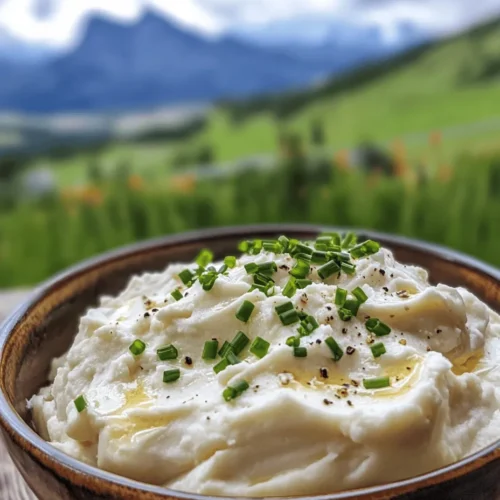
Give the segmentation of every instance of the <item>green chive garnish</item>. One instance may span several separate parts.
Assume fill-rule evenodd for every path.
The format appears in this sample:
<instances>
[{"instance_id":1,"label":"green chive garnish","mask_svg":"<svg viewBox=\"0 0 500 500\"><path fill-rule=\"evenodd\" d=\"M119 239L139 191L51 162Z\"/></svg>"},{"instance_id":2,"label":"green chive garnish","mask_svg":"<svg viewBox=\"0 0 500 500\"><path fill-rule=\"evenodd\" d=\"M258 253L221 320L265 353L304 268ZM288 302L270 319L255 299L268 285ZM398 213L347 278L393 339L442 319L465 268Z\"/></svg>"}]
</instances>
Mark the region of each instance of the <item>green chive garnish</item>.
<instances>
[{"instance_id":1,"label":"green chive garnish","mask_svg":"<svg viewBox=\"0 0 500 500\"><path fill-rule=\"evenodd\" d=\"M275 307L275 310L278 315L280 315L290 310L293 310L294 308L293 303L290 301Z\"/></svg>"},{"instance_id":2,"label":"green chive garnish","mask_svg":"<svg viewBox=\"0 0 500 500\"><path fill-rule=\"evenodd\" d=\"M389 377L375 377L377 378L365 379L363 380L363 384L366 390L367 389L377 389L389 387L391 386Z\"/></svg>"},{"instance_id":3,"label":"green chive garnish","mask_svg":"<svg viewBox=\"0 0 500 500\"><path fill-rule=\"evenodd\" d=\"M219 351L218 352L219 356L223 357L226 356L227 352L229 352L232 348L231 344L227 341L224 341L224 342Z\"/></svg>"},{"instance_id":4,"label":"green chive garnish","mask_svg":"<svg viewBox=\"0 0 500 500\"><path fill-rule=\"evenodd\" d=\"M236 318L243 322L247 323L255 307L255 305L251 302L247 300L245 300L241 305L237 311L236 314Z\"/></svg>"},{"instance_id":5,"label":"green chive garnish","mask_svg":"<svg viewBox=\"0 0 500 500\"><path fill-rule=\"evenodd\" d=\"M293 255L300 253L307 255L312 255L314 250L309 246L301 242L298 242L295 247L293 251Z\"/></svg>"},{"instance_id":6,"label":"green chive garnish","mask_svg":"<svg viewBox=\"0 0 500 500\"><path fill-rule=\"evenodd\" d=\"M226 256L224 259L224 263L227 267L231 269L235 267L236 265L236 257L232 256Z\"/></svg>"},{"instance_id":7,"label":"green chive garnish","mask_svg":"<svg viewBox=\"0 0 500 500\"><path fill-rule=\"evenodd\" d=\"M263 358L268 352L270 345L270 343L260 337L256 337L252 343L250 348L250 352L251 352L259 358Z\"/></svg>"},{"instance_id":8,"label":"green chive garnish","mask_svg":"<svg viewBox=\"0 0 500 500\"><path fill-rule=\"evenodd\" d=\"M183 297L182 292L181 294L180 290L176 289L171 294L173 298L177 301L181 300Z\"/></svg>"},{"instance_id":9,"label":"green chive garnish","mask_svg":"<svg viewBox=\"0 0 500 500\"><path fill-rule=\"evenodd\" d=\"M345 262L342 262L340 265L342 271L349 275L353 275L354 274L356 270L356 266L354 264Z\"/></svg>"},{"instance_id":10,"label":"green chive garnish","mask_svg":"<svg viewBox=\"0 0 500 500\"><path fill-rule=\"evenodd\" d=\"M286 326L297 322L299 321L299 316L296 310L289 310L279 315L280 321L281 319L282 324Z\"/></svg>"},{"instance_id":11,"label":"green chive garnish","mask_svg":"<svg viewBox=\"0 0 500 500\"><path fill-rule=\"evenodd\" d=\"M344 308L339 308L338 311L339 318L343 321L347 321L351 320L353 316L352 311L349 310Z\"/></svg>"},{"instance_id":12,"label":"green chive garnish","mask_svg":"<svg viewBox=\"0 0 500 500\"><path fill-rule=\"evenodd\" d=\"M383 336L387 335L391 332L391 328L387 325L379 320L375 318L371 318L366 321L365 325L367 330L373 333L377 336Z\"/></svg>"},{"instance_id":13,"label":"green chive garnish","mask_svg":"<svg viewBox=\"0 0 500 500\"><path fill-rule=\"evenodd\" d=\"M229 267L225 264L223 264L219 269L217 272L218 274L222 274L226 273L226 272L228 268Z\"/></svg>"},{"instance_id":14,"label":"green chive garnish","mask_svg":"<svg viewBox=\"0 0 500 500\"><path fill-rule=\"evenodd\" d=\"M179 379L180 377L180 370L178 369L173 369L171 370L167 370L163 372L163 382L166 383L170 383L175 381Z\"/></svg>"},{"instance_id":15,"label":"green chive garnish","mask_svg":"<svg viewBox=\"0 0 500 500\"><path fill-rule=\"evenodd\" d=\"M135 356L139 356L140 355L144 352L146 348L146 344L141 340L139 339L135 339L129 347L130 352Z\"/></svg>"},{"instance_id":16,"label":"green chive garnish","mask_svg":"<svg viewBox=\"0 0 500 500\"><path fill-rule=\"evenodd\" d=\"M378 252L380 248L380 244L371 240L366 240L366 241L353 247L349 251L352 257L357 259L368 256L374 254Z\"/></svg>"},{"instance_id":17,"label":"green chive garnish","mask_svg":"<svg viewBox=\"0 0 500 500\"><path fill-rule=\"evenodd\" d=\"M301 321L301 325L299 328L299 332L301 336L305 336L309 335L320 326L314 317L309 315L306 318Z\"/></svg>"},{"instance_id":18,"label":"green chive garnish","mask_svg":"<svg viewBox=\"0 0 500 500\"><path fill-rule=\"evenodd\" d=\"M330 349L334 357L333 356L334 361L338 361L342 358L344 353L343 351L339 345L335 340L333 337L328 337L325 341L325 342Z\"/></svg>"},{"instance_id":19,"label":"green chive garnish","mask_svg":"<svg viewBox=\"0 0 500 500\"><path fill-rule=\"evenodd\" d=\"M298 347L300 344L300 338L296 336L291 336L286 339L286 344L291 347Z\"/></svg>"},{"instance_id":20,"label":"green chive garnish","mask_svg":"<svg viewBox=\"0 0 500 500\"><path fill-rule=\"evenodd\" d=\"M283 249L281 244L276 240L263 240L263 250L277 254L278 254L282 253Z\"/></svg>"},{"instance_id":21,"label":"green chive garnish","mask_svg":"<svg viewBox=\"0 0 500 500\"><path fill-rule=\"evenodd\" d=\"M347 298L347 290L338 287L336 291L335 298L335 305L342 307L344 304Z\"/></svg>"},{"instance_id":22,"label":"green chive garnish","mask_svg":"<svg viewBox=\"0 0 500 500\"><path fill-rule=\"evenodd\" d=\"M291 276L284 288L282 292L283 295L289 298L290 298L296 293L297 287L297 280L292 276Z\"/></svg>"},{"instance_id":23,"label":"green chive garnish","mask_svg":"<svg viewBox=\"0 0 500 500\"><path fill-rule=\"evenodd\" d=\"M368 296L366 294L360 287L356 287L352 292L352 293L356 298L360 304L361 304L367 301L368 300Z\"/></svg>"},{"instance_id":24,"label":"green chive garnish","mask_svg":"<svg viewBox=\"0 0 500 500\"><path fill-rule=\"evenodd\" d=\"M306 279L297 279L296 282L297 288L301 289L305 288L313 283L312 280Z\"/></svg>"},{"instance_id":25,"label":"green chive garnish","mask_svg":"<svg viewBox=\"0 0 500 500\"><path fill-rule=\"evenodd\" d=\"M271 275L276 272L277 272L277 265L276 263L271 261L272 262L261 263L263 264L258 264L258 272L265 275Z\"/></svg>"},{"instance_id":26,"label":"green chive garnish","mask_svg":"<svg viewBox=\"0 0 500 500\"><path fill-rule=\"evenodd\" d=\"M245 265L244 264L245 271L246 269L247 274L253 274L259 271L259 267L256 263L252 262Z\"/></svg>"},{"instance_id":27,"label":"green chive garnish","mask_svg":"<svg viewBox=\"0 0 500 500\"><path fill-rule=\"evenodd\" d=\"M386 353L386 349L384 344L381 342L374 344L370 346L370 348L375 359Z\"/></svg>"},{"instance_id":28,"label":"green chive garnish","mask_svg":"<svg viewBox=\"0 0 500 500\"><path fill-rule=\"evenodd\" d=\"M191 270L187 269L186 269L182 271L178 274L178 275L182 282L186 285L187 285L193 280L194 276L194 275Z\"/></svg>"},{"instance_id":29,"label":"green chive garnish","mask_svg":"<svg viewBox=\"0 0 500 500\"><path fill-rule=\"evenodd\" d=\"M157 355L159 359L163 361L177 359L178 355L178 351L175 346L174 347L171 343L170 345L166 345L158 348L157 351Z\"/></svg>"},{"instance_id":30,"label":"green chive garnish","mask_svg":"<svg viewBox=\"0 0 500 500\"><path fill-rule=\"evenodd\" d=\"M293 355L296 357L307 357L307 349L304 347L294 347L293 350Z\"/></svg>"},{"instance_id":31,"label":"green chive garnish","mask_svg":"<svg viewBox=\"0 0 500 500\"><path fill-rule=\"evenodd\" d=\"M347 299L344 303L342 307L347 310L351 311L352 315L356 316L359 310L360 304L357 299Z\"/></svg>"},{"instance_id":32,"label":"green chive garnish","mask_svg":"<svg viewBox=\"0 0 500 500\"><path fill-rule=\"evenodd\" d=\"M200 283L202 286L203 290L208 291L210 291L213 287L217 279L218 275L219 274L215 271L209 271L202 274L199 278Z\"/></svg>"},{"instance_id":33,"label":"green chive garnish","mask_svg":"<svg viewBox=\"0 0 500 500\"><path fill-rule=\"evenodd\" d=\"M353 233L347 233L344 237L341 244L342 248L348 249L355 245L357 242L357 236Z\"/></svg>"},{"instance_id":34,"label":"green chive garnish","mask_svg":"<svg viewBox=\"0 0 500 500\"><path fill-rule=\"evenodd\" d=\"M244 332L240 331L239 331L234 338L231 343L232 350L236 356L240 353L246 346L249 342L249 339Z\"/></svg>"},{"instance_id":35,"label":"green chive garnish","mask_svg":"<svg viewBox=\"0 0 500 500\"><path fill-rule=\"evenodd\" d=\"M216 358L217 354L218 346L218 341L214 339L205 342L203 351L202 356L203 359L208 360L212 360Z\"/></svg>"},{"instance_id":36,"label":"green chive garnish","mask_svg":"<svg viewBox=\"0 0 500 500\"><path fill-rule=\"evenodd\" d=\"M201 267L203 268L207 267L207 265L211 263L213 259L213 254L210 250L206 249L202 249L196 258L195 262Z\"/></svg>"},{"instance_id":37,"label":"green chive garnish","mask_svg":"<svg viewBox=\"0 0 500 500\"><path fill-rule=\"evenodd\" d=\"M241 360L230 350L226 353L225 357L229 363L229 364L234 365L235 365L241 362Z\"/></svg>"},{"instance_id":38,"label":"green chive garnish","mask_svg":"<svg viewBox=\"0 0 500 500\"><path fill-rule=\"evenodd\" d=\"M340 267L335 261L331 261L320 267L317 271L320 278L324 280L340 271Z\"/></svg>"},{"instance_id":39,"label":"green chive garnish","mask_svg":"<svg viewBox=\"0 0 500 500\"><path fill-rule=\"evenodd\" d=\"M297 259L296 263L289 273L291 275L296 278L297 278L301 279L306 278L310 271L310 267L309 262L305 260Z\"/></svg>"},{"instance_id":40,"label":"green chive garnish","mask_svg":"<svg viewBox=\"0 0 500 500\"><path fill-rule=\"evenodd\" d=\"M216 374L217 374L226 369L229 365L229 361L225 358L223 358L220 362L215 365L213 369Z\"/></svg>"},{"instance_id":41,"label":"green chive garnish","mask_svg":"<svg viewBox=\"0 0 500 500\"><path fill-rule=\"evenodd\" d=\"M86 400L84 396L83 395L79 395L74 401L74 404L78 412L79 413L80 413L86 409L88 405Z\"/></svg>"},{"instance_id":42,"label":"green chive garnish","mask_svg":"<svg viewBox=\"0 0 500 500\"><path fill-rule=\"evenodd\" d=\"M323 264L329 261L329 256L327 252L321 251L314 251L311 257L311 262L319 264Z\"/></svg>"},{"instance_id":43,"label":"green chive garnish","mask_svg":"<svg viewBox=\"0 0 500 500\"><path fill-rule=\"evenodd\" d=\"M278 241L282 247L283 251L284 252L288 251L288 249L290 241L286 236L283 235L278 238Z\"/></svg>"},{"instance_id":44,"label":"green chive garnish","mask_svg":"<svg viewBox=\"0 0 500 500\"><path fill-rule=\"evenodd\" d=\"M249 388L249 384L244 380L242 380L234 385L226 388L223 392L223 398L227 401L231 401L239 396Z\"/></svg>"}]
</instances>

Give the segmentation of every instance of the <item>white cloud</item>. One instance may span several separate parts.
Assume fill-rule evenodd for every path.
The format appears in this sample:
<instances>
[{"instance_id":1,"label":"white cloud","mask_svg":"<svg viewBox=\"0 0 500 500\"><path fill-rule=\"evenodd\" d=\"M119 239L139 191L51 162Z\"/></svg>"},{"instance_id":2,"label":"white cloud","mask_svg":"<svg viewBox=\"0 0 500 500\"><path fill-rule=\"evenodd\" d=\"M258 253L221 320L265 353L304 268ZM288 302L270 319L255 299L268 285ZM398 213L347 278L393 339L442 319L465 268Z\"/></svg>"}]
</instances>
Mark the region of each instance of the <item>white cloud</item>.
<instances>
[{"instance_id":1,"label":"white cloud","mask_svg":"<svg viewBox=\"0 0 500 500\"><path fill-rule=\"evenodd\" d=\"M216 34L237 26L252 24L262 24L272 21L306 15L326 15L338 18L347 18L361 22L375 22L384 27L389 34L397 21L412 20L437 33L447 33L500 13L500 0L476 0L472 9L470 0L260 0L48 0L51 7L44 16L37 16L37 0L2 0L0 4L0 28L23 40L60 46L65 46L73 41L85 17L92 12L101 12L123 20L132 20L138 17L144 6L152 6L183 24L207 33Z\"/></svg>"}]
</instances>

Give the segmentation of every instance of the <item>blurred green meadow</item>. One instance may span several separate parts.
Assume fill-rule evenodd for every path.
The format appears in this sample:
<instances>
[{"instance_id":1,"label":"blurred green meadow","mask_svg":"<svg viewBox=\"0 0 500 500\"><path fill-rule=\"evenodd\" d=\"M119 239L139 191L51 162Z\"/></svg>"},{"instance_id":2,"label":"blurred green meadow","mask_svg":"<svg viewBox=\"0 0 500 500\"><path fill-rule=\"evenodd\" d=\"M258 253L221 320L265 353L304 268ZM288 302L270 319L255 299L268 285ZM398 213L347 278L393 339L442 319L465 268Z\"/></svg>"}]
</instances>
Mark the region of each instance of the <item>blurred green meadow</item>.
<instances>
[{"instance_id":1,"label":"blurred green meadow","mask_svg":"<svg viewBox=\"0 0 500 500\"><path fill-rule=\"evenodd\" d=\"M0 157L0 287L31 285L84 258L127 243L198 228L257 223L298 222L368 228L445 244L500 266L500 22L495 22L455 37L418 48L392 59L297 92L252 98L245 101L216 103L195 125L176 132L154 131L146 136L127 140L109 140L90 147L78 146L15 157ZM38 172L45 181L45 189L34 189L26 180Z\"/></svg>"}]
</instances>

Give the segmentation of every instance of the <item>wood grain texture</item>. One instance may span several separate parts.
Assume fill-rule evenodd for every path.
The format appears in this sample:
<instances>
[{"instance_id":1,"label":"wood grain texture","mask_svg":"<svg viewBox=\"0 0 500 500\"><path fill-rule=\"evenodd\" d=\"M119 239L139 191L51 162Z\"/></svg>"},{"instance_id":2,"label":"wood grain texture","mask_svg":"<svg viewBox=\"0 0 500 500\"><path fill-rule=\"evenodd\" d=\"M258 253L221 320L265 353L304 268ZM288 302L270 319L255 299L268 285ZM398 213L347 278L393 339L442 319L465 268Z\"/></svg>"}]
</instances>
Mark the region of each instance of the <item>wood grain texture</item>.
<instances>
[{"instance_id":1,"label":"wood grain texture","mask_svg":"<svg viewBox=\"0 0 500 500\"><path fill-rule=\"evenodd\" d=\"M3 443L2 438L0 438L0 500L36 500L35 496L31 491L12 462ZM4 320L7 315L12 311L28 296L29 292L25 290L0 292L0 323Z\"/></svg>"}]
</instances>

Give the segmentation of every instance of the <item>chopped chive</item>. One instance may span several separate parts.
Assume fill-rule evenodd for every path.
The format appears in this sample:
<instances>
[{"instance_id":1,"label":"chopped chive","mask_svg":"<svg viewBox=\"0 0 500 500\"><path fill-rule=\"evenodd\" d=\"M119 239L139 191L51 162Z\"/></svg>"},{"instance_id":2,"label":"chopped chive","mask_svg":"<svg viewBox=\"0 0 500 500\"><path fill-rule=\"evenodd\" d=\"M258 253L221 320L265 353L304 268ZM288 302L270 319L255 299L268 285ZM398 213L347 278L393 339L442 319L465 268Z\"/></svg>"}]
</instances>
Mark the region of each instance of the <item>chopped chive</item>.
<instances>
[{"instance_id":1,"label":"chopped chive","mask_svg":"<svg viewBox=\"0 0 500 500\"><path fill-rule=\"evenodd\" d=\"M335 298L335 305L342 307L344 304L346 300L347 296L347 290L338 287L336 291Z\"/></svg>"},{"instance_id":2,"label":"chopped chive","mask_svg":"<svg viewBox=\"0 0 500 500\"><path fill-rule=\"evenodd\" d=\"M314 252L313 248L301 242L298 242L295 247L293 251L294 254L300 253L305 254L310 256Z\"/></svg>"},{"instance_id":3,"label":"chopped chive","mask_svg":"<svg viewBox=\"0 0 500 500\"><path fill-rule=\"evenodd\" d=\"M375 359L386 353L386 349L384 344L381 342L374 344L370 346L370 348Z\"/></svg>"},{"instance_id":4,"label":"chopped chive","mask_svg":"<svg viewBox=\"0 0 500 500\"><path fill-rule=\"evenodd\" d=\"M296 283L297 285L297 281L292 275L289 279L282 292L283 295L289 298L291 298L296 292L297 288Z\"/></svg>"},{"instance_id":5,"label":"chopped chive","mask_svg":"<svg viewBox=\"0 0 500 500\"><path fill-rule=\"evenodd\" d=\"M328 251L330 247L326 244L322 243L317 243L316 241L315 245L315 249L318 251L324 252Z\"/></svg>"},{"instance_id":6,"label":"chopped chive","mask_svg":"<svg viewBox=\"0 0 500 500\"><path fill-rule=\"evenodd\" d=\"M175 381L179 379L180 377L180 370L178 369L173 369L171 370L167 370L163 372L163 382L166 383L170 383Z\"/></svg>"},{"instance_id":7,"label":"chopped chive","mask_svg":"<svg viewBox=\"0 0 500 500\"><path fill-rule=\"evenodd\" d=\"M183 283L183 284L187 285L192 281L194 276L191 270L187 269L185 269L178 274L178 275L181 280Z\"/></svg>"},{"instance_id":8,"label":"chopped chive","mask_svg":"<svg viewBox=\"0 0 500 500\"><path fill-rule=\"evenodd\" d=\"M312 280L306 279L297 279L296 282L297 288L302 289L312 284L313 283Z\"/></svg>"},{"instance_id":9,"label":"chopped chive","mask_svg":"<svg viewBox=\"0 0 500 500\"><path fill-rule=\"evenodd\" d=\"M88 405L88 404L84 396L83 395L79 395L74 401L74 404L78 413L80 413L86 409Z\"/></svg>"},{"instance_id":10,"label":"chopped chive","mask_svg":"<svg viewBox=\"0 0 500 500\"><path fill-rule=\"evenodd\" d=\"M294 308L293 303L289 301L285 303L275 307L275 310L278 315L280 315L286 312L286 311L293 310Z\"/></svg>"},{"instance_id":11,"label":"chopped chive","mask_svg":"<svg viewBox=\"0 0 500 500\"><path fill-rule=\"evenodd\" d=\"M140 355L144 352L146 348L146 344L141 340L139 339L135 339L129 347L130 352L135 356L139 356Z\"/></svg>"},{"instance_id":12,"label":"chopped chive","mask_svg":"<svg viewBox=\"0 0 500 500\"><path fill-rule=\"evenodd\" d=\"M240 354L242 350L246 347L249 342L249 339L244 332L240 331L239 331L234 338L231 343L232 351L236 355Z\"/></svg>"},{"instance_id":13,"label":"chopped chive","mask_svg":"<svg viewBox=\"0 0 500 500\"><path fill-rule=\"evenodd\" d=\"M259 266L254 262L252 262L245 265L244 264L245 271L246 269L247 274L253 274L259 271Z\"/></svg>"},{"instance_id":14,"label":"chopped chive","mask_svg":"<svg viewBox=\"0 0 500 500\"><path fill-rule=\"evenodd\" d=\"M263 264L258 264L258 272L264 274L271 274L271 275L275 272L277 272L277 265L275 262L271 261L272 262L261 263Z\"/></svg>"},{"instance_id":15,"label":"chopped chive","mask_svg":"<svg viewBox=\"0 0 500 500\"><path fill-rule=\"evenodd\" d=\"M342 248L348 249L355 245L357 242L357 237L354 233L350 232L345 235L343 239L341 244Z\"/></svg>"},{"instance_id":16,"label":"chopped chive","mask_svg":"<svg viewBox=\"0 0 500 500\"><path fill-rule=\"evenodd\" d=\"M238 250L244 253L247 253L251 247L252 246L252 242L248 241L241 241L238 245Z\"/></svg>"},{"instance_id":17,"label":"chopped chive","mask_svg":"<svg viewBox=\"0 0 500 500\"><path fill-rule=\"evenodd\" d=\"M282 253L283 249L282 245L276 240L263 240L263 249L269 252L273 253L278 254Z\"/></svg>"},{"instance_id":18,"label":"chopped chive","mask_svg":"<svg viewBox=\"0 0 500 500\"><path fill-rule=\"evenodd\" d=\"M351 257L349 253L342 251L331 251L333 252L329 252L330 258L337 261L338 262L345 262L349 263Z\"/></svg>"},{"instance_id":19,"label":"chopped chive","mask_svg":"<svg viewBox=\"0 0 500 500\"><path fill-rule=\"evenodd\" d=\"M345 273L349 275L353 275L354 274L356 270L356 266L354 264L345 262L342 262L341 265L341 270L345 272Z\"/></svg>"},{"instance_id":20,"label":"chopped chive","mask_svg":"<svg viewBox=\"0 0 500 500\"><path fill-rule=\"evenodd\" d=\"M351 293L355 296L360 304L361 304L367 301L368 300L368 296L366 294L360 287L356 287Z\"/></svg>"},{"instance_id":21,"label":"chopped chive","mask_svg":"<svg viewBox=\"0 0 500 500\"><path fill-rule=\"evenodd\" d=\"M321 264L328 262L329 258L329 256L327 252L319 251L314 251L311 257L311 261L314 263Z\"/></svg>"},{"instance_id":22,"label":"chopped chive","mask_svg":"<svg viewBox=\"0 0 500 500\"><path fill-rule=\"evenodd\" d=\"M269 282L274 283L274 282L271 278L266 275L258 273L253 274L254 283L262 286L266 286Z\"/></svg>"},{"instance_id":23,"label":"chopped chive","mask_svg":"<svg viewBox=\"0 0 500 500\"><path fill-rule=\"evenodd\" d=\"M304 347L294 347L293 350L293 355L296 357L307 357L307 349Z\"/></svg>"},{"instance_id":24,"label":"chopped chive","mask_svg":"<svg viewBox=\"0 0 500 500\"><path fill-rule=\"evenodd\" d=\"M295 255L294 253L294 258L298 261L303 261L307 263L310 263L311 261L311 256L310 254L302 253L296 253Z\"/></svg>"},{"instance_id":25,"label":"chopped chive","mask_svg":"<svg viewBox=\"0 0 500 500\"><path fill-rule=\"evenodd\" d=\"M228 266L225 264L223 264L219 269L217 272L218 274L222 274L226 273L227 269L228 271Z\"/></svg>"},{"instance_id":26,"label":"chopped chive","mask_svg":"<svg viewBox=\"0 0 500 500\"><path fill-rule=\"evenodd\" d=\"M226 369L229 365L229 361L225 358L223 358L220 362L215 365L213 369L216 374L217 374Z\"/></svg>"},{"instance_id":27,"label":"chopped chive","mask_svg":"<svg viewBox=\"0 0 500 500\"><path fill-rule=\"evenodd\" d=\"M325 342L331 351L334 357L333 356L334 361L338 361L342 358L344 353L340 346L339 345L335 340L333 337L328 337L325 341Z\"/></svg>"},{"instance_id":28,"label":"chopped chive","mask_svg":"<svg viewBox=\"0 0 500 500\"><path fill-rule=\"evenodd\" d=\"M180 290L176 289L171 294L172 297L177 301L181 300L183 297L182 292L181 294Z\"/></svg>"},{"instance_id":29,"label":"chopped chive","mask_svg":"<svg viewBox=\"0 0 500 500\"><path fill-rule=\"evenodd\" d=\"M208 271L210 272L206 272L199 277L199 281L202 286L203 290L208 291L210 291L213 287L217 279L218 275L216 271Z\"/></svg>"},{"instance_id":30,"label":"chopped chive","mask_svg":"<svg viewBox=\"0 0 500 500\"><path fill-rule=\"evenodd\" d=\"M247 300L245 300L238 309L236 313L236 318L243 322L247 323L255 307L255 305L251 302Z\"/></svg>"},{"instance_id":31,"label":"chopped chive","mask_svg":"<svg viewBox=\"0 0 500 500\"><path fill-rule=\"evenodd\" d=\"M230 350L226 353L225 357L229 363L229 364L234 365L238 364L242 361L234 354L235 353Z\"/></svg>"},{"instance_id":32,"label":"chopped chive","mask_svg":"<svg viewBox=\"0 0 500 500\"><path fill-rule=\"evenodd\" d=\"M300 278L301 279L306 278L310 271L310 266L308 261L297 259L296 263L289 273L291 275L296 278Z\"/></svg>"},{"instance_id":33,"label":"chopped chive","mask_svg":"<svg viewBox=\"0 0 500 500\"><path fill-rule=\"evenodd\" d=\"M308 314L306 312L302 311L297 311L298 315L300 320L303 320L307 318Z\"/></svg>"},{"instance_id":34,"label":"chopped chive","mask_svg":"<svg viewBox=\"0 0 500 500\"><path fill-rule=\"evenodd\" d=\"M351 311L353 316L356 316L359 310L360 304L357 299L347 299L343 305L342 307L347 310Z\"/></svg>"},{"instance_id":35,"label":"chopped chive","mask_svg":"<svg viewBox=\"0 0 500 500\"><path fill-rule=\"evenodd\" d=\"M306 318L301 321L301 325L299 328L299 333L303 336L310 335L315 329L319 328L319 324L313 316L308 315Z\"/></svg>"},{"instance_id":36,"label":"chopped chive","mask_svg":"<svg viewBox=\"0 0 500 500\"><path fill-rule=\"evenodd\" d=\"M174 347L172 344L168 345L162 346L157 349L157 355L158 357L161 361L177 359L178 355L178 351L175 346Z\"/></svg>"},{"instance_id":37,"label":"chopped chive","mask_svg":"<svg viewBox=\"0 0 500 500\"><path fill-rule=\"evenodd\" d=\"M224 259L224 263L227 267L231 269L235 267L236 265L236 257L234 256L226 256Z\"/></svg>"},{"instance_id":38,"label":"chopped chive","mask_svg":"<svg viewBox=\"0 0 500 500\"><path fill-rule=\"evenodd\" d=\"M291 347L298 347L300 344L300 338L296 336L291 336L286 339L286 344Z\"/></svg>"},{"instance_id":39,"label":"chopped chive","mask_svg":"<svg viewBox=\"0 0 500 500\"><path fill-rule=\"evenodd\" d=\"M278 242L280 243L282 247L284 252L287 252L288 250L289 245L290 241L286 236L283 235L278 238Z\"/></svg>"},{"instance_id":40,"label":"chopped chive","mask_svg":"<svg viewBox=\"0 0 500 500\"><path fill-rule=\"evenodd\" d=\"M325 235L321 235L315 239L315 248L318 249L318 246L326 246L327 248L333 245L332 238L331 236Z\"/></svg>"},{"instance_id":41,"label":"chopped chive","mask_svg":"<svg viewBox=\"0 0 500 500\"><path fill-rule=\"evenodd\" d=\"M213 259L213 252L207 249L202 249L196 258L195 261L198 265L199 266L204 268L208 266L207 265L211 263Z\"/></svg>"},{"instance_id":42,"label":"chopped chive","mask_svg":"<svg viewBox=\"0 0 500 500\"><path fill-rule=\"evenodd\" d=\"M227 341L224 341L224 342L219 351L218 352L219 356L224 357L232 348L231 344Z\"/></svg>"},{"instance_id":43,"label":"chopped chive","mask_svg":"<svg viewBox=\"0 0 500 500\"><path fill-rule=\"evenodd\" d=\"M299 321L299 316L296 310L289 310L279 315L279 317L283 325L287 326L288 325L295 323Z\"/></svg>"},{"instance_id":44,"label":"chopped chive","mask_svg":"<svg viewBox=\"0 0 500 500\"><path fill-rule=\"evenodd\" d=\"M317 271L320 278L324 280L340 271L340 267L335 261L331 261L320 267Z\"/></svg>"},{"instance_id":45,"label":"chopped chive","mask_svg":"<svg viewBox=\"0 0 500 500\"><path fill-rule=\"evenodd\" d=\"M232 386L228 386L223 392L223 398L227 401L231 401L239 396L249 388L249 383L243 380Z\"/></svg>"},{"instance_id":46,"label":"chopped chive","mask_svg":"<svg viewBox=\"0 0 500 500\"><path fill-rule=\"evenodd\" d=\"M344 308L339 308L338 311L339 318L343 321L349 321L351 320L353 316L352 311L349 310Z\"/></svg>"},{"instance_id":47,"label":"chopped chive","mask_svg":"<svg viewBox=\"0 0 500 500\"><path fill-rule=\"evenodd\" d=\"M374 254L378 252L380 248L380 244L372 240L366 240L366 241L351 248L349 251L352 257L357 259L368 256Z\"/></svg>"},{"instance_id":48,"label":"chopped chive","mask_svg":"<svg viewBox=\"0 0 500 500\"><path fill-rule=\"evenodd\" d=\"M250 352L251 352L259 358L263 358L268 352L270 345L270 343L260 337L256 337L252 343L250 348Z\"/></svg>"},{"instance_id":49,"label":"chopped chive","mask_svg":"<svg viewBox=\"0 0 500 500\"><path fill-rule=\"evenodd\" d=\"M252 247L249 251L250 254L255 255L259 254L261 252L262 248L262 240L258 239L257 239L253 241L253 243Z\"/></svg>"},{"instance_id":50,"label":"chopped chive","mask_svg":"<svg viewBox=\"0 0 500 500\"><path fill-rule=\"evenodd\" d=\"M391 332L391 328L387 325L379 320L375 318L369 318L365 323L367 330L373 333L377 336L383 336L387 335Z\"/></svg>"},{"instance_id":51,"label":"chopped chive","mask_svg":"<svg viewBox=\"0 0 500 500\"><path fill-rule=\"evenodd\" d=\"M218 346L218 341L214 339L205 342L203 351L202 356L203 359L208 360L212 360L216 358L217 354Z\"/></svg>"},{"instance_id":52,"label":"chopped chive","mask_svg":"<svg viewBox=\"0 0 500 500\"><path fill-rule=\"evenodd\" d=\"M363 384L366 390L367 389L377 389L389 387L391 386L389 377L377 377L375 378L367 379L363 379Z\"/></svg>"}]
</instances>

